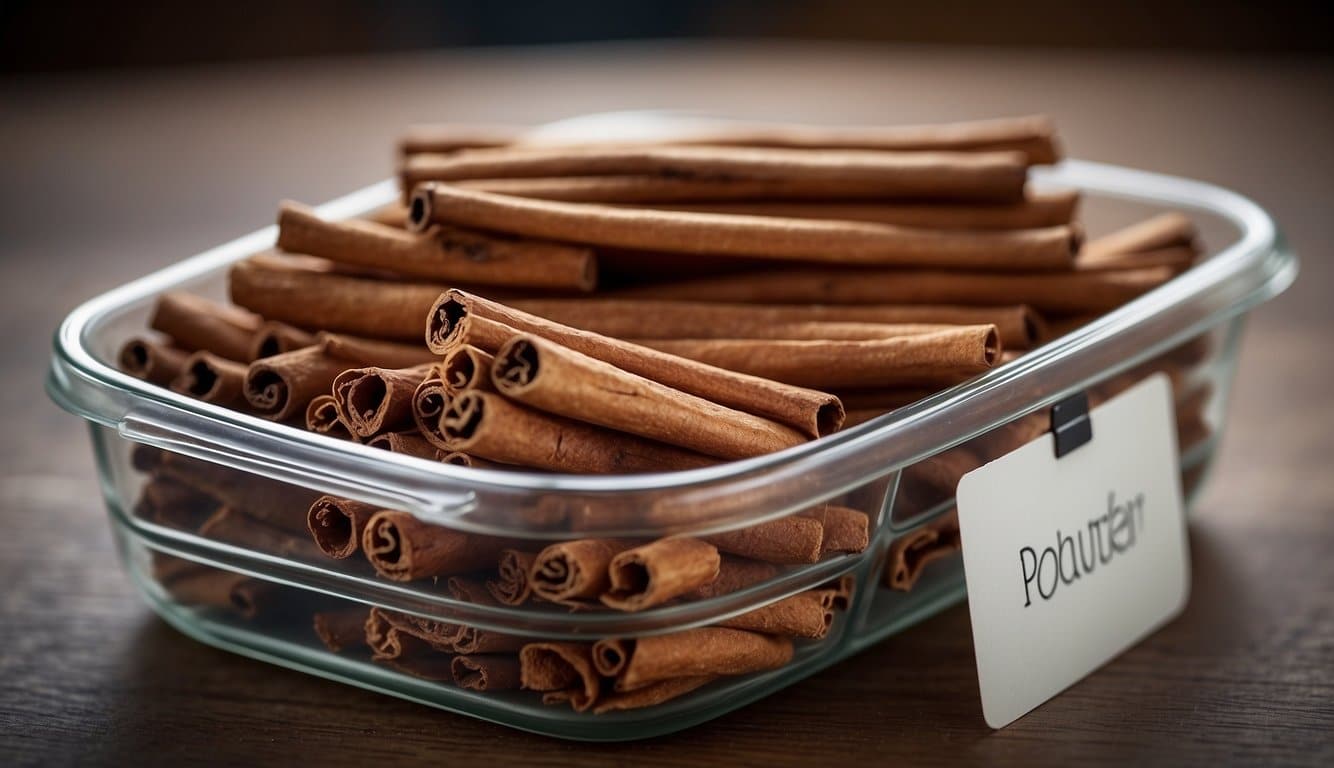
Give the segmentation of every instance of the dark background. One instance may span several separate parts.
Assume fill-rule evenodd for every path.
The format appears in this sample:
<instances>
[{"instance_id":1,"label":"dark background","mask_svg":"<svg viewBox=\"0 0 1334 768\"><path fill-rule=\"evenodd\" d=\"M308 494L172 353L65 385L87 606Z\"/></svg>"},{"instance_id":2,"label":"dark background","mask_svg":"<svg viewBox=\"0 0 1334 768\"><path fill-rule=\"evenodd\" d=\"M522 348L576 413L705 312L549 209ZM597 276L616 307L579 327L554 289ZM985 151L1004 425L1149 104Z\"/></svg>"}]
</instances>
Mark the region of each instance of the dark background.
<instances>
[{"instance_id":1,"label":"dark background","mask_svg":"<svg viewBox=\"0 0 1334 768\"><path fill-rule=\"evenodd\" d=\"M415 50L438 47L512 45L674 37L810 38L919 43L1076 48L1134 48L1283 53L1331 53L1330 3L1285 1L1251 2L1192 0L1131 0L1127 2L1081 2L1077 0L862 2L855 0L593 0L585 2L454 0L282 0L266 3L147 1L97 4L56 0L49 2L5 2L0 13L0 72L30 72L153 66L245 59Z\"/></svg>"}]
</instances>

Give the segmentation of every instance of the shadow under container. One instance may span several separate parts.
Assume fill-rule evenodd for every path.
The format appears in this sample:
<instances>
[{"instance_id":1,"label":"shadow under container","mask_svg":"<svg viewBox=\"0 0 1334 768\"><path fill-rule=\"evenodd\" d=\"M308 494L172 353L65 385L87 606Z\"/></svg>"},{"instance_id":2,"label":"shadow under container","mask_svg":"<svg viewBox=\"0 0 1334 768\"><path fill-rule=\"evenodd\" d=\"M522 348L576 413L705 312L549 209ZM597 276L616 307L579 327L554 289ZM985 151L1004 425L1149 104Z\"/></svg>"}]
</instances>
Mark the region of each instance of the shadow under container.
<instances>
[{"instance_id":1,"label":"shadow under container","mask_svg":"<svg viewBox=\"0 0 1334 768\"><path fill-rule=\"evenodd\" d=\"M1151 293L986 374L856 427L780 453L698 470L665 474L594 477L455 467L369 448L191 400L120 373L113 364L118 345L143 329L155 295L181 289L222 299L228 265L271 246L276 230L267 228L105 294L72 312L57 333L47 391L61 406L87 419L111 522L127 570L149 603L172 626L202 642L275 664L529 731L572 740L629 740L669 733L706 721L767 696L963 599L965 590L952 497L959 475L1041 434L1052 404L1082 390L1095 405L1156 371L1169 376L1176 396L1182 476L1189 504L1197 495L1221 438L1245 311L1281 292L1295 277L1296 263L1263 210L1234 193L1198 182L1070 160L1052 169L1034 170L1035 185L1080 188L1088 219L1125 220L1167 208L1189 212L1212 245L1213 257ZM831 553L815 563L783 566L736 592L670 603L633 613L567 610L553 604L505 605L474 601L445 579L401 583L378 578L362 558L323 559L296 530L285 540L241 542L176 525L144 503L148 469L162 458L212 475L243 496L299 507L322 493L359 500L461 532L514 539L518 548L537 549L556 541L593 537L652 539L678 534L704 535L746 528L831 503L861 511L869 520L869 544L858 554ZM772 671L718 679L654 707L598 714L545 705L529 691L479 692L371 660L364 648L331 652L316 636L311 617L374 608L469 629L539 640L590 642L599 639L648 637L708 626L822 585L854 583L824 638L796 642L792 661ZM381 183L321 207L320 214L334 219L363 214L397 198L393 182Z\"/></svg>"}]
</instances>

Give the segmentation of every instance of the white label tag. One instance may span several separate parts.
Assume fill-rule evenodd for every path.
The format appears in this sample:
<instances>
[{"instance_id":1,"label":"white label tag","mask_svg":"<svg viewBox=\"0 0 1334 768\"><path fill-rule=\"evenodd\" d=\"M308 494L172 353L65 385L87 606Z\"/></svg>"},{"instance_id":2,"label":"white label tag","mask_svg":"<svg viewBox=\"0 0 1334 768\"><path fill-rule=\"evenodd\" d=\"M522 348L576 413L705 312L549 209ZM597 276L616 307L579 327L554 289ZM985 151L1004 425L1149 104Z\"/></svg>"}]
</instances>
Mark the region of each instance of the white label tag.
<instances>
[{"instance_id":1,"label":"white label tag","mask_svg":"<svg viewBox=\"0 0 1334 768\"><path fill-rule=\"evenodd\" d=\"M1158 373L1090 412L1093 439L1057 460L1050 433L962 477L957 489L958 514L984 717L991 728L1004 727L1133 645L1184 609L1189 592L1189 557L1180 484L1171 388L1166 376Z\"/></svg>"}]
</instances>

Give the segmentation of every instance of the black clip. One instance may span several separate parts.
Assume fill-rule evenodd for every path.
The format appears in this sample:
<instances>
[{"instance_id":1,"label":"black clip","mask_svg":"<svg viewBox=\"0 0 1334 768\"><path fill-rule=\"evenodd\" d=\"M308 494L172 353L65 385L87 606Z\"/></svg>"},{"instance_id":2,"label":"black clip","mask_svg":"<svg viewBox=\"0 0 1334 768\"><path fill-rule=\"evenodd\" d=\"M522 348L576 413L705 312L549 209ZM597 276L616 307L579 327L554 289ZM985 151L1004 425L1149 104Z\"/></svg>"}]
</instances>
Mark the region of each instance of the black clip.
<instances>
[{"instance_id":1,"label":"black clip","mask_svg":"<svg viewBox=\"0 0 1334 768\"><path fill-rule=\"evenodd\" d=\"M1051 411L1051 422L1054 438L1055 455L1058 459L1092 440L1092 431L1087 394L1080 392L1053 405Z\"/></svg>"}]
</instances>

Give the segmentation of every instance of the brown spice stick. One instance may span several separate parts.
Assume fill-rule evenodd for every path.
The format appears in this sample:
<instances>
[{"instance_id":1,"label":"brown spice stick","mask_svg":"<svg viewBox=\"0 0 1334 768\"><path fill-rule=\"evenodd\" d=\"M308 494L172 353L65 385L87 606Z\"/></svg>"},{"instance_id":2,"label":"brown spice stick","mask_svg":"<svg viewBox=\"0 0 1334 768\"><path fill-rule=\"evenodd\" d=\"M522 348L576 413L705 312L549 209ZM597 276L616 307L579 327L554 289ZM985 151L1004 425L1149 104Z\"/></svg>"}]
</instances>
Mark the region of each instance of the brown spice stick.
<instances>
[{"instance_id":1,"label":"brown spice stick","mask_svg":"<svg viewBox=\"0 0 1334 768\"><path fill-rule=\"evenodd\" d=\"M884 585L896 591L910 591L921 577L924 568L931 563L949 556L958 551L961 545L956 512L952 511L943 517L898 537L891 544L883 578Z\"/></svg>"},{"instance_id":2,"label":"brown spice stick","mask_svg":"<svg viewBox=\"0 0 1334 768\"><path fill-rule=\"evenodd\" d=\"M376 364L381 366L393 368L407 368L428 364L432 361L433 357L429 350L419 344L406 344L325 332L321 332L315 335L316 344L329 356L356 365Z\"/></svg>"},{"instance_id":3,"label":"brown spice stick","mask_svg":"<svg viewBox=\"0 0 1334 768\"><path fill-rule=\"evenodd\" d=\"M328 392L335 377L347 368L347 362L328 357L319 347L310 347L254 361L249 367L244 382L245 401L260 415L276 421L283 421L303 413L308 405L315 397Z\"/></svg>"},{"instance_id":4,"label":"brown spice stick","mask_svg":"<svg viewBox=\"0 0 1334 768\"><path fill-rule=\"evenodd\" d=\"M1132 269L1155 267L1169 267L1176 275L1192 267L1200 254L1192 247L1177 246L1154 250L1126 253L1115 253L1099 258L1080 256L1076 262L1076 269L1088 271Z\"/></svg>"},{"instance_id":5,"label":"brown spice stick","mask_svg":"<svg viewBox=\"0 0 1334 768\"><path fill-rule=\"evenodd\" d=\"M474 346L464 345L448 352L438 367L440 380L450 391L455 392L470 389L494 390L491 375L491 370L494 363L494 356Z\"/></svg>"},{"instance_id":6,"label":"brown spice stick","mask_svg":"<svg viewBox=\"0 0 1334 768\"><path fill-rule=\"evenodd\" d=\"M1146 252L1177 247L1183 247L1195 250L1198 233L1194 223L1186 216L1176 211L1158 215L1087 242L1078 254L1081 262L1097 262L1120 255Z\"/></svg>"},{"instance_id":7,"label":"brown spice stick","mask_svg":"<svg viewBox=\"0 0 1334 768\"><path fill-rule=\"evenodd\" d=\"M520 688L520 663L518 657L510 654L455 655L451 663L451 670L455 684L461 688L475 691L510 690Z\"/></svg>"},{"instance_id":8,"label":"brown spice stick","mask_svg":"<svg viewBox=\"0 0 1334 768\"><path fill-rule=\"evenodd\" d=\"M834 616L832 609L823 605L819 596L814 596L808 593L798 593L787 598L719 622L718 626L757 632L768 635L808 639L822 639L828 635Z\"/></svg>"},{"instance_id":9,"label":"brown spice stick","mask_svg":"<svg viewBox=\"0 0 1334 768\"><path fill-rule=\"evenodd\" d=\"M306 533L306 511L316 496L316 492L242 471L166 451L137 452L135 458L139 469L152 472L156 476L168 477L205 493L231 508L272 526L304 537Z\"/></svg>"},{"instance_id":10,"label":"brown spice stick","mask_svg":"<svg viewBox=\"0 0 1334 768\"><path fill-rule=\"evenodd\" d=\"M143 488L133 511L136 516L155 523L180 530L195 531L221 506L218 500L190 486L167 477L151 477Z\"/></svg>"},{"instance_id":11,"label":"brown spice stick","mask_svg":"<svg viewBox=\"0 0 1334 768\"><path fill-rule=\"evenodd\" d=\"M547 412L613 429L725 459L740 459L777 451L803 443L808 439L792 428L682 392L575 351L535 335L520 335L509 340L497 352L492 372L493 385L505 396Z\"/></svg>"},{"instance_id":12,"label":"brown spice stick","mask_svg":"<svg viewBox=\"0 0 1334 768\"><path fill-rule=\"evenodd\" d=\"M628 659L613 688L618 691L631 691L666 679L715 675L725 676L746 674L773 669L787 664L794 653L791 639L726 628L707 627L670 634L637 638L629 646Z\"/></svg>"},{"instance_id":13,"label":"brown spice stick","mask_svg":"<svg viewBox=\"0 0 1334 768\"><path fill-rule=\"evenodd\" d=\"M585 711L595 704L601 691L600 680L591 662L591 648L588 644L544 642L527 644L520 652L521 686L526 689L544 692L543 703L557 703L567 701L578 711Z\"/></svg>"},{"instance_id":14,"label":"brown spice stick","mask_svg":"<svg viewBox=\"0 0 1334 768\"><path fill-rule=\"evenodd\" d=\"M1018 231L978 232L916 229L882 224L624 208L519 198L469 190L432 182L417 187L412 200L412 225L421 229L436 223L449 223L597 246L700 255L740 256L768 260L788 260L855 265L880 265L971 268L995 270L1060 270L1070 268L1078 238L1071 228L1062 226Z\"/></svg>"},{"instance_id":15,"label":"brown spice stick","mask_svg":"<svg viewBox=\"0 0 1334 768\"><path fill-rule=\"evenodd\" d=\"M469 389L450 399L439 421L439 432L446 448L506 464L575 473L621 473L671 471L703 467L716 463L712 459L683 449L549 415L509 401L499 395Z\"/></svg>"},{"instance_id":16,"label":"brown spice stick","mask_svg":"<svg viewBox=\"0 0 1334 768\"><path fill-rule=\"evenodd\" d=\"M254 360L313 345L316 341L314 334L284 323L266 320L252 338L247 360Z\"/></svg>"},{"instance_id":17,"label":"brown spice stick","mask_svg":"<svg viewBox=\"0 0 1334 768\"><path fill-rule=\"evenodd\" d=\"M524 604L533 593L529 574L537 558L537 553L514 549L506 549L501 552L498 565L496 578L487 581L486 586L492 597L500 604L514 606Z\"/></svg>"},{"instance_id":18,"label":"brown spice stick","mask_svg":"<svg viewBox=\"0 0 1334 768\"><path fill-rule=\"evenodd\" d=\"M748 338L764 329L808 323L834 323L996 325L1004 348L1027 349L1045 337L1042 320L1024 305L988 307L878 304L859 306L732 304L707 302L582 298L577 299L519 299L508 302L514 308L567 326L623 339Z\"/></svg>"},{"instance_id":19,"label":"brown spice stick","mask_svg":"<svg viewBox=\"0 0 1334 768\"><path fill-rule=\"evenodd\" d=\"M609 568L616 555L629 548L628 542L606 539L584 539L553 544L543 549L534 559L527 577L533 594L549 601L568 604L580 600L595 600L610 588Z\"/></svg>"},{"instance_id":20,"label":"brown spice stick","mask_svg":"<svg viewBox=\"0 0 1334 768\"><path fill-rule=\"evenodd\" d=\"M713 676L699 676L671 679L626 692L614 692L602 696L592 710L596 714L642 708L659 705L697 689L717 678Z\"/></svg>"},{"instance_id":21,"label":"brown spice stick","mask_svg":"<svg viewBox=\"0 0 1334 768\"><path fill-rule=\"evenodd\" d=\"M415 341L421 338L422 319L445 287L427 283L380 280L285 267L249 260L234 264L229 273L229 289L232 301L267 317L299 327L349 333L367 337Z\"/></svg>"},{"instance_id":22,"label":"brown spice stick","mask_svg":"<svg viewBox=\"0 0 1334 768\"><path fill-rule=\"evenodd\" d=\"M307 512L307 528L317 547L327 556L337 559L344 559L356 553L360 547L362 534L366 524L375 513L380 510L378 506L358 501L326 495L315 500Z\"/></svg>"},{"instance_id":23,"label":"brown spice stick","mask_svg":"<svg viewBox=\"0 0 1334 768\"><path fill-rule=\"evenodd\" d=\"M824 532L821 521L801 516L788 516L740 529L700 537L717 547L722 552L775 564L800 564L816 562L820 559Z\"/></svg>"},{"instance_id":24,"label":"brown spice stick","mask_svg":"<svg viewBox=\"0 0 1334 768\"><path fill-rule=\"evenodd\" d=\"M436 460L438 450L431 442L427 440L416 429L397 432L384 432L366 441L367 446L383 449L392 452L429 460Z\"/></svg>"},{"instance_id":25,"label":"brown spice stick","mask_svg":"<svg viewBox=\"0 0 1334 768\"><path fill-rule=\"evenodd\" d=\"M492 353L517 332L537 335L630 372L718 404L778 421L814 437L837 431L843 412L835 397L819 392L790 386L709 366L604 336L578 330L459 291L451 291L439 297L428 315L427 346L441 355L466 342Z\"/></svg>"},{"instance_id":26,"label":"brown spice stick","mask_svg":"<svg viewBox=\"0 0 1334 768\"><path fill-rule=\"evenodd\" d=\"M614 292L617 297L753 303L880 304L918 304L1029 305L1040 311L1071 314L1109 311L1168 281L1174 274L1166 267L1104 271L1075 271L1060 273L1005 274L956 271L864 270L805 269L712 278L626 289Z\"/></svg>"},{"instance_id":27,"label":"brown spice stick","mask_svg":"<svg viewBox=\"0 0 1334 768\"><path fill-rule=\"evenodd\" d=\"M400 658L405 655L421 654L432 650L430 645L420 639L409 634L390 620L391 612L377 606L370 609L364 628L366 643L372 650L372 659L378 661Z\"/></svg>"},{"instance_id":28,"label":"brown spice stick","mask_svg":"<svg viewBox=\"0 0 1334 768\"><path fill-rule=\"evenodd\" d=\"M795 385L826 389L849 387L900 386L955 383L991 368L1000 356L1000 341L994 326L960 326L953 329L880 339L844 341L733 339L687 340L651 340L643 343L657 349L720 367Z\"/></svg>"},{"instance_id":29,"label":"brown spice stick","mask_svg":"<svg viewBox=\"0 0 1334 768\"><path fill-rule=\"evenodd\" d=\"M314 631L322 643L332 652L336 653L366 646L366 637L365 626L368 612L366 608L338 611L314 613L313 620Z\"/></svg>"},{"instance_id":30,"label":"brown spice stick","mask_svg":"<svg viewBox=\"0 0 1334 768\"><path fill-rule=\"evenodd\" d=\"M405 190L426 182L514 178L615 175L639 175L708 180L722 178L735 182L769 182L751 192L754 198L812 197L817 198L857 197L1005 201L1022 200L1026 171L1026 158L1014 152L901 152L853 150L829 150L818 152L779 148L726 147L656 145L481 149L443 155L421 154L407 158L400 173Z\"/></svg>"},{"instance_id":31,"label":"brown spice stick","mask_svg":"<svg viewBox=\"0 0 1334 768\"><path fill-rule=\"evenodd\" d=\"M418 366L413 368L393 369L374 367L348 369L339 374L332 382L334 396L339 403L340 412L346 415L348 429L358 436L366 439L385 432L400 431L412 425L412 401L414 392L430 371L430 366Z\"/></svg>"},{"instance_id":32,"label":"brown spice stick","mask_svg":"<svg viewBox=\"0 0 1334 768\"><path fill-rule=\"evenodd\" d=\"M836 505L826 505L824 509L821 554L833 552L848 553L863 552L869 544L869 532L870 518L866 513L853 509Z\"/></svg>"},{"instance_id":33,"label":"brown spice stick","mask_svg":"<svg viewBox=\"0 0 1334 768\"><path fill-rule=\"evenodd\" d=\"M718 577L712 582L687 593L686 600L704 600L740 591L773 578L781 572L780 567L773 563L728 555L724 555L721 560Z\"/></svg>"},{"instance_id":34,"label":"brown spice stick","mask_svg":"<svg viewBox=\"0 0 1334 768\"><path fill-rule=\"evenodd\" d=\"M452 227L439 227L419 235L400 229L357 219L335 222L322 219L311 208L285 200L280 206L277 247L295 253L310 254L336 262L383 270L404 276L470 284L590 291L595 287L597 274L595 256L589 248L554 243L499 237Z\"/></svg>"},{"instance_id":35,"label":"brown spice stick","mask_svg":"<svg viewBox=\"0 0 1334 768\"><path fill-rule=\"evenodd\" d=\"M117 357L121 370L137 378L143 379L160 386L167 386L178 377L185 366L189 353L165 343L141 337L129 339L121 348Z\"/></svg>"},{"instance_id":36,"label":"brown spice stick","mask_svg":"<svg viewBox=\"0 0 1334 768\"><path fill-rule=\"evenodd\" d=\"M261 326L262 319L242 309L223 305L201 297L182 292L169 292L159 296L149 323L149 327L170 336L177 345L190 351L205 350L233 361L248 361L251 339Z\"/></svg>"},{"instance_id":37,"label":"brown spice stick","mask_svg":"<svg viewBox=\"0 0 1334 768\"><path fill-rule=\"evenodd\" d=\"M450 398L448 389L440 378L431 376L423 380L414 391L412 401L413 419L422 437L439 450L452 454L460 452L453 451L440 428L440 421Z\"/></svg>"},{"instance_id":38,"label":"brown spice stick","mask_svg":"<svg viewBox=\"0 0 1334 768\"><path fill-rule=\"evenodd\" d=\"M494 124L441 123L437 124L421 124L409 126L397 143L399 154L406 155L428 152L443 153L465 149L502 146L512 143L520 137L523 129L517 126Z\"/></svg>"},{"instance_id":39,"label":"brown spice stick","mask_svg":"<svg viewBox=\"0 0 1334 768\"><path fill-rule=\"evenodd\" d=\"M324 394L313 398L307 406L305 416L305 423L306 429L319 434L323 434L342 439L355 439L341 418L335 399L332 395Z\"/></svg>"},{"instance_id":40,"label":"brown spice stick","mask_svg":"<svg viewBox=\"0 0 1334 768\"><path fill-rule=\"evenodd\" d=\"M319 560L320 552L308 539L266 524L229 507L223 507L210 516L198 530L200 536L266 554L279 555L309 562Z\"/></svg>"},{"instance_id":41,"label":"brown spice stick","mask_svg":"<svg viewBox=\"0 0 1334 768\"><path fill-rule=\"evenodd\" d=\"M362 550L380 575L395 581L401 581L471 572L494 564L500 552L510 545L505 539L469 534L422 522L407 512L382 510L368 520L362 533Z\"/></svg>"},{"instance_id":42,"label":"brown spice stick","mask_svg":"<svg viewBox=\"0 0 1334 768\"><path fill-rule=\"evenodd\" d=\"M610 590L600 596L602 603L617 610L636 611L661 604L717 579L720 563L718 550L712 545L700 540L686 537L671 537L619 553L612 560L608 569Z\"/></svg>"},{"instance_id":43,"label":"brown spice stick","mask_svg":"<svg viewBox=\"0 0 1334 768\"><path fill-rule=\"evenodd\" d=\"M173 391L207 402L231 408L237 408L245 405L244 386L247 366L207 351L200 350L192 354L186 359L180 374L171 384Z\"/></svg>"}]
</instances>

